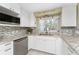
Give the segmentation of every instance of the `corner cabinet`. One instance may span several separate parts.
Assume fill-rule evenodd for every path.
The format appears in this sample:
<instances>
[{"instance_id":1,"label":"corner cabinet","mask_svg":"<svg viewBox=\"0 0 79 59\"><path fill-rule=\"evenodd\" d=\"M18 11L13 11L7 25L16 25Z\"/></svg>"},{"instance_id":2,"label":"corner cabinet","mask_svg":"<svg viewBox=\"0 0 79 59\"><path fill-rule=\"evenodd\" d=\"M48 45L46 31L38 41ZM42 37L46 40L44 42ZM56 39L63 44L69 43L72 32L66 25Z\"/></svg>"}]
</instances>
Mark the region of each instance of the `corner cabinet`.
<instances>
[{"instance_id":1,"label":"corner cabinet","mask_svg":"<svg viewBox=\"0 0 79 59\"><path fill-rule=\"evenodd\" d=\"M76 16L76 11L77 7L76 9L76 4L72 3L70 4L63 5L62 10L62 19L61 26L63 27L67 26L66 27L72 26L76 26L76 18L77 14Z\"/></svg>"}]
</instances>

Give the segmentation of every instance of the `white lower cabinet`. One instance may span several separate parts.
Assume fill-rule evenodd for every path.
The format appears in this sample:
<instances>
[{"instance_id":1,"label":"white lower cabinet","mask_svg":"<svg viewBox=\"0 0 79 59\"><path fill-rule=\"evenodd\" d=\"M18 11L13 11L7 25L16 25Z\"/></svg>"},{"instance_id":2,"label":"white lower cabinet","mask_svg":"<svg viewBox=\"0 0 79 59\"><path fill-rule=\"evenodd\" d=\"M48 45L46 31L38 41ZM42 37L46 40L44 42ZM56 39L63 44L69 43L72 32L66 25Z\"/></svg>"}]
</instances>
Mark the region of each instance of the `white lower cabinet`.
<instances>
[{"instance_id":1,"label":"white lower cabinet","mask_svg":"<svg viewBox=\"0 0 79 59\"><path fill-rule=\"evenodd\" d=\"M56 50L55 52L56 49L56 45L55 47L56 42L56 38L52 37L40 36L33 36L29 39L29 43L28 41L30 47L29 46L29 50L30 48L39 50L42 51L54 54L56 54Z\"/></svg>"},{"instance_id":2,"label":"white lower cabinet","mask_svg":"<svg viewBox=\"0 0 79 59\"><path fill-rule=\"evenodd\" d=\"M55 44L56 48L56 55L63 55L63 40L61 38L57 38L56 41L56 46Z\"/></svg>"},{"instance_id":3,"label":"white lower cabinet","mask_svg":"<svg viewBox=\"0 0 79 59\"><path fill-rule=\"evenodd\" d=\"M48 42L46 42L47 46L46 44L47 52L54 54L56 54L56 45L55 47L56 42L56 38L52 38L46 41Z\"/></svg>"},{"instance_id":4,"label":"white lower cabinet","mask_svg":"<svg viewBox=\"0 0 79 59\"><path fill-rule=\"evenodd\" d=\"M27 49L32 49L30 48L35 49L46 52L58 55L76 55L75 51L61 38L59 37L55 37L47 36L49 37L43 36L29 36L28 41L29 45L28 43L29 47L28 45L29 48Z\"/></svg>"},{"instance_id":5,"label":"white lower cabinet","mask_svg":"<svg viewBox=\"0 0 79 59\"><path fill-rule=\"evenodd\" d=\"M36 37L38 38L34 39L36 43L37 44L33 43L35 44L34 47L34 48L38 50L43 51L50 53L55 54L55 38L43 37Z\"/></svg>"},{"instance_id":6,"label":"white lower cabinet","mask_svg":"<svg viewBox=\"0 0 79 59\"><path fill-rule=\"evenodd\" d=\"M75 51L61 38L59 37L55 37L47 36L49 37L43 36L30 36L28 37L28 41L29 45L28 43L29 47L28 45L29 48L27 49L32 49L30 48L35 49L46 52L58 55L76 55Z\"/></svg>"},{"instance_id":7,"label":"white lower cabinet","mask_svg":"<svg viewBox=\"0 0 79 59\"><path fill-rule=\"evenodd\" d=\"M8 42L6 43L0 44L0 55L13 55L13 40L12 42Z\"/></svg>"},{"instance_id":8,"label":"white lower cabinet","mask_svg":"<svg viewBox=\"0 0 79 59\"><path fill-rule=\"evenodd\" d=\"M34 47L34 39L33 38L35 37L31 36L28 36L28 50Z\"/></svg>"}]
</instances>

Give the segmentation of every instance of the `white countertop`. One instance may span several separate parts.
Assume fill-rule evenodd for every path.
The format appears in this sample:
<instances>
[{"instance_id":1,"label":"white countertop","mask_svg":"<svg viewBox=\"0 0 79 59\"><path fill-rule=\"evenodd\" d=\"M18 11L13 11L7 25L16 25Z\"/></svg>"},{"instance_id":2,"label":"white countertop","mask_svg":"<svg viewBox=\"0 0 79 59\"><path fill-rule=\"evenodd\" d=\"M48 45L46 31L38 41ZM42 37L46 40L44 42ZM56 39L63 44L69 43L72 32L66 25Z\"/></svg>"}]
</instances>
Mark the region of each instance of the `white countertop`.
<instances>
[{"instance_id":1,"label":"white countertop","mask_svg":"<svg viewBox=\"0 0 79 59\"><path fill-rule=\"evenodd\" d=\"M21 36L11 37L5 39L1 39L0 42L0 43L3 42L8 42L19 39L26 37L28 36L26 35Z\"/></svg>"},{"instance_id":2,"label":"white countertop","mask_svg":"<svg viewBox=\"0 0 79 59\"><path fill-rule=\"evenodd\" d=\"M40 37L38 36L43 37L52 37L59 38L61 36L55 35L27 35L29 36Z\"/></svg>"},{"instance_id":3,"label":"white countertop","mask_svg":"<svg viewBox=\"0 0 79 59\"><path fill-rule=\"evenodd\" d=\"M68 36L64 36L64 34L62 38L74 51L78 54L79 54L79 37Z\"/></svg>"},{"instance_id":4,"label":"white countertop","mask_svg":"<svg viewBox=\"0 0 79 59\"><path fill-rule=\"evenodd\" d=\"M11 37L8 39L4 39L0 40L0 44L2 42L7 42L19 39L25 37L29 36L40 37L38 36L43 37L48 37L53 38L51 37L55 38L53 37L57 38L61 38L71 47L73 47L71 48L77 52L78 55L79 53L79 37L67 36L65 35L61 36L55 35L51 36L47 35L23 35L21 36Z\"/></svg>"}]
</instances>

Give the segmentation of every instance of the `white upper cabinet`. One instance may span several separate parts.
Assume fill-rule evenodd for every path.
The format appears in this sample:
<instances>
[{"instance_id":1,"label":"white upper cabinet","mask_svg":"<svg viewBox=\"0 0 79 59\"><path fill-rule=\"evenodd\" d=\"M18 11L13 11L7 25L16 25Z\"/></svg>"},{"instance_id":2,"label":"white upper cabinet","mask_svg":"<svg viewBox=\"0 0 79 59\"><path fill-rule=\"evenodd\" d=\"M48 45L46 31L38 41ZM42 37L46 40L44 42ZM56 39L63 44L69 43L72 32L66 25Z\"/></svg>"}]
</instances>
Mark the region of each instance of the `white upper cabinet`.
<instances>
[{"instance_id":1,"label":"white upper cabinet","mask_svg":"<svg viewBox=\"0 0 79 59\"><path fill-rule=\"evenodd\" d=\"M30 16L30 22L29 26L32 27L36 27L36 19L33 13L31 13Z\"/></svg>"},{"instance_id":2,"label":"white upper cabinet","mask_svg":"<svg viewBox=\"0 0 79 59\"><path fill-rule=\"evenodd\" d=\"M16 3L0 3L0 7L1 6L14 12L19 14L20 12L20 6Z\"/></svg>"},{"instance_id":3,"label":"white upper cabinet","mask_svg":"<svg viewBox=\"0 0 79 59\"><path fill-rule=\"evenodd\" d=\"M62 10L62 21L61 26L76 26L76 4L65 4L67 5L63 5Z\"/></svg>"},{"instance_id":4,"label":"white upper cabinet","mask_svg":"<svg viewBox=\"0 0 79 59\"><path fill-rule=\"evenodd\" d=\"M29 21L30 23L29 18L29 14L25 11L22 9L21 8L20 20L20 26L24 27L28 27L29 25Z\"/></svg>"},{"instance_id":5,"label":"white upper cabinet","mask_svg":"<svg viewBox=\"0 0 79 59\"><path fill-rule=\"evenodd\" d=\"M10 9L15 12L19 14L20 14L20 6L16 3L11 3L10 5Z\"/></svg>"},{"instance_id":6,"label":"white upper cabinet","mask_svg":"<svg viewBox=\"0 0 79 59\"><path fill-rule=\"evenodd\" d=\"M32 13L30 14L24 10L22 9L21 8L20 20L20 25L24 27L36 27L36 20L33 14Z\"/></svg>"}]
</instances>

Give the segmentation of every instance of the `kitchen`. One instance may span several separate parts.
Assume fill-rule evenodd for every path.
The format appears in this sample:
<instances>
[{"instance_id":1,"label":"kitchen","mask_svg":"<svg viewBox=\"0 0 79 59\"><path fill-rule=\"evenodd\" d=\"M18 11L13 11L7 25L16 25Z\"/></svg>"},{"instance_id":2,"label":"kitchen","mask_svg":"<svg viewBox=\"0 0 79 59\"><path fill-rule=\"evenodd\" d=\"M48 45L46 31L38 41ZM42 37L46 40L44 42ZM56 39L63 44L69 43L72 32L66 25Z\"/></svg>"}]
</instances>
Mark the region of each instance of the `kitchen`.
<instances>
[{"instance_id":1,"label":"kitchen","mask_svg":"<svg viewBox=\"0 0 79 59\"><path fill-rule=\"evenodd\" d=\"M78 55L79 53L79 40L78 42L79 36L78 38L79 34L79 4L77 3L0 3L0 55Z\"/></svg>"}]
</instances>

